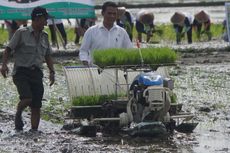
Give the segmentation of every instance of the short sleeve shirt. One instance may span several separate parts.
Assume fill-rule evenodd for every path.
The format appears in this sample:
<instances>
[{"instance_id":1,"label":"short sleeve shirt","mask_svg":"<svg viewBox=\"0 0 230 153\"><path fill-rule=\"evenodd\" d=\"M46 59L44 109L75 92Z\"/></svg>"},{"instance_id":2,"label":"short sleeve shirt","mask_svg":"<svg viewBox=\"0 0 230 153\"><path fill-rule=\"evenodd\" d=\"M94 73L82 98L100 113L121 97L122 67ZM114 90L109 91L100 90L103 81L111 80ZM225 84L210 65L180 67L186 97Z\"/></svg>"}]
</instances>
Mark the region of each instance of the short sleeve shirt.
<instances>
[{"instance_id":1,"label":"short sleeve shirt","mask_svg":"<svg viewBox=\"0 0 230 153\"><path fill-rule=\"evenodd\" d=\"M15 33L11 39L7 47L11 48L13 52L14 63L14 67L13 74L14 74L17 67L27 67L36 66L40 68L41 70L43 67L44 57L50 55L52 51L48 40L48 35L46 32L42 31L39 36L39 37L36 41L36 39L34 35L34 31L32 27L30 25L29 27L25 27L18 30Z\"/></svg>"}]
</instances>

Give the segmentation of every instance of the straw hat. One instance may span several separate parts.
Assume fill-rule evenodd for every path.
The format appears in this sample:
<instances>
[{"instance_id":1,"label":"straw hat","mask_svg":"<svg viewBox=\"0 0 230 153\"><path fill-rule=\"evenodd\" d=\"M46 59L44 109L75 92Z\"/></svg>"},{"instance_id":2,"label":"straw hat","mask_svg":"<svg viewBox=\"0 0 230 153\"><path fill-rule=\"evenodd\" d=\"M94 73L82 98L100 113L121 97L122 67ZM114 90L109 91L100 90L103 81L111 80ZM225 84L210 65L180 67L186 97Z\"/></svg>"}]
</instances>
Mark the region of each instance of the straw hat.
<instances>
[{"instance_id":1,"label":"straw hat","mask_svg":"<svg viewBox=\"0 0 230 153\"><path fill-rule=\"evenodd\" d=\"M171 21L174 25L175 24L183 26L184 25L185 15L179 12L175 12L173 16L171 17Z\"/></svg>"},{"instance_id":2,"label":"straw hat","mask_svg":"<svg viewBox=\"0 0 230 153\"><path fill-rule=\"evenodd\" d=\"M149 24L153 23L154 18L154 14L151 12L144 12L144 13L140 15L140 17L139 21L143 23L144 24Z\"/></svg>"},{"instance_id":3,"label":"straw hat","mask_svg":"<svg viewBox=\"0 0 230 153\"><path fill-rule=\"evenodd\" d=\"M125 14L126 10L126 8L124 7L118 7L118 11L117 16L118 18L122 18L120 17L123 16Z\"/></svg>"},{"instance_id":4,"label":"straw hat","mask_svg":"<svg viewBox=\"0 0 230 153\"><path fill-rule=\"evenodd\" d=\"M209 20L209 16L206 12L202 10L203 11L201 11L196 14L195 15L195 19L199 22L201 23L206 22Z\"/></svg>"}]
</instances>

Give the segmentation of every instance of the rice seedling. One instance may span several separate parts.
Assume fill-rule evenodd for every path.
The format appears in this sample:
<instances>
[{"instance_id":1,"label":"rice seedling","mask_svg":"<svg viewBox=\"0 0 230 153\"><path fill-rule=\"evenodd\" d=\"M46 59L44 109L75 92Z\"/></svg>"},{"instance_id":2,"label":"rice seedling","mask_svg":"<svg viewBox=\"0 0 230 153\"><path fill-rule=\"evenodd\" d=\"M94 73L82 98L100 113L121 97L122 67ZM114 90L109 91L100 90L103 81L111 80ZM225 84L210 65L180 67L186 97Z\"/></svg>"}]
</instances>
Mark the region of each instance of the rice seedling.
<instances>
[{"instance_id":1,"label":"rice seedling","mask_svg":"<svg viewBox=\"0 0 230 153\"><path fill-rule=\"evenodd\" d=\"M72 106L86 106L101 105L106 102L108 102L117 98L116 97L115 95L96 95L94 96L81 96L73 98L72 102ZM171 96L170 94L171 101L172 103L176 103L177 99L176 95L174 92ZM120 95L119 97L121 97Z\"/></svg>"},{"instance_id":2,"label":"rice seedling","mask_svg":"<svg viewBox=\"0 0 230 153\"><path fill-rule=\"evenodd\" d=\"M4 47L3 46L7 41L8 43L8 33L6 29L1 28L0 32L1 31L0 43L0 47Z\"/></svg>"},{"instance_id":3,"label":"rice seedling","mask_svg":"<svg viewBox=\"0 0 230 153\"><path fill-rule=\"evenodd\" d=\"M177 103L177 95L176 94L172 92L171 96L170 94L171 103Z\"/></svg>"},{"instance_id":4,"label":"rice seedling","mask_svg":"<svg viewBox=\"0 0 230 153\"><path fill-rule=\"evenodd\" d=\"M73 106L83 106L90 105L88 106L96 105L100 105L108 101L111 101L112 99L116 99L116 95L96 95L94 96L81 96L73 98L72 103Z\"/></svg>"},{"instance_id":5,"label":"rice seedling","mask_svg":"<svg viewBox=\"0 0 230 153\"><path fill-rule=\"evenodd\" d=\"M150 41L150 43L164 41L175 41L175 33L171 24L157 24L156 27L156 29ZM215 38L220 38L222 35L223 34L222 25L221 23L212 23L211 25L211 29L212 37ZM76 36L74 31L74 27L66 27L65 29L67 34L67 38L68 42L74 42L74 40ZM1 31L0 43L1 45L5 44L8 40L8 34L7 29L2 28ZM197 42L198 40L196 36L195 31L193 31L193 37L192 35L193 42ZM133 38L137 38L137 33L135 27L133 30ZM50 36L50 32L48 27L45 27L45 31L49 34L49 39L51 39ZM60 45L61 43L61 42L59 38L58 41ZM183 41L186 41L184 38ZM145 37L144 33L143 36Z\"/></svg>"},{"instance_id":6,"label":"rice seedling","mask_svg":"<svg viewBox=\"0 0 230 153\"><path fill-rule=\"evenodd\" d=\"M104 49L102 50L95 50L93 54L94 59L94 63L100 67L112 66L131 65L140 65L141 63L141 59L139 54L138 49ZM177 58L176 52L169 48L143 48L142 50L141 48L142 57L143 55L144 64L149 65L159 65L170 64L175 63L175 62Z\"/></svg>"},{"instance_id":7,"label":"rice seedling","mask_svg":"<svg viewBox=\"0 0 230 153\"><path fill-rule=\"evenodd\" d=\"M162 41L166 41L166 42L170 41L175 41L176 39L176 34L174 30L172 25L170 24L160 24L156 25L156 30L153 34L152 39L151 37L150 43L158 42ZM218 23L212 23L211 26L210 31L213 39L219 38L221 37L223 33L222 24ZM193 28L193 32L192 37L193 42L197 42L199 41L196 34L196 32ZM208 40L207 36L204 34L200 37L202 38L201 41ZM187 36L186 36L184 37L183 37L182 41L187 41ZM134 32L134 38L136 38L137 34L135 29Z\"/></svg>"},{"instance_id":8,"label":"rice seedling","mask_svg":"<svg viewBox=\"0 0 230 153\"><path fill-rule=\"evenodd\" d=\"M173 28L172 24L157 24L155 29L156 29L152 37L151 42L169 41L175 41L175 32ZM222 24L220 23L212 23L211 25L211 29L212 37L215 38L220 38L223 32L222 29ZM67 27L66 30L67 35L68 39L68 42L74 42L75 36L74 28L72 27ZM198 40L196 36L194 29L193 31L194 34L193 34L192 38L194 42L197 42ZM137 38L137 33L135 27L133 30L133 38ZM45 29L48 33L50 37L50 33L48 28ZM7 34L7 30L5 33ZM144 33L143 36L145 37ZM185 42L185 39L184 40Z\"/></svg>"}]
</instances>

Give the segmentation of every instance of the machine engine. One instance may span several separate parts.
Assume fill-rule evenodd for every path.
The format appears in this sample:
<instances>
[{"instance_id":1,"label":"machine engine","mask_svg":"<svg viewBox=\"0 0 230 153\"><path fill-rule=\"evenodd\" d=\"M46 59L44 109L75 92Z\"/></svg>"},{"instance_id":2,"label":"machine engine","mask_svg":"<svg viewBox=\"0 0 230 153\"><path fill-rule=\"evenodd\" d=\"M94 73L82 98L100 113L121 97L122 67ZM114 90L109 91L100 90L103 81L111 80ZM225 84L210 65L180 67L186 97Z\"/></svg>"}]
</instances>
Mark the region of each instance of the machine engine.
<instances>
[{"instance_id":1,"label":"machine engine","mask_svg":"<svg viewBox=\"0 0 230 153\"><path fill-rule=\"evenodd\" d=\"M169 112L171 100L170 99L170 95L169 95L171 91L170 89L164 86L164 78L160 75L155 72L150 71L152 72L142 73L137 76L136 77L131 85L130 89L130 93L131 97L128 105L127 106L127 112L131 120L136 123L142 122L155 121L167 122L169 119L169 115L168 110Z\"/></svg>"}]
</instances>

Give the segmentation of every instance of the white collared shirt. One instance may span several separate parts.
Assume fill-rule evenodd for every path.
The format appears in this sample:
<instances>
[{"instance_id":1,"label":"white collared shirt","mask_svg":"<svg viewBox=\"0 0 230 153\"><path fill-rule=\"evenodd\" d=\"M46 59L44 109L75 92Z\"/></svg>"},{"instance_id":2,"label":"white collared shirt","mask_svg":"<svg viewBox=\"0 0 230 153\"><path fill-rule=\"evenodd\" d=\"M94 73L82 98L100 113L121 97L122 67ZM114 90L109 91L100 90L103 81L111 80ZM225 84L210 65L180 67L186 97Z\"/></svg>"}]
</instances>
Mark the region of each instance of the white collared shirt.
<instances>
[{"instance_id":1,"label":"white collared shirt","mask_svg":"<svg viewBox=\"0 0 230 153\"><path fill-rule=\"evenodd\" d=\"M90 63L92 63L92 51L97 49L116 48L133 48L132 42L131 42L129 37L126 31L122 28L117 25L113 24L115 25L109 30L101 23L102 24L95 25L89 28L85 33L83 38L81 47L80 48L79 57L81 61L87 61Z\"/></svg>"}]
</instances>

